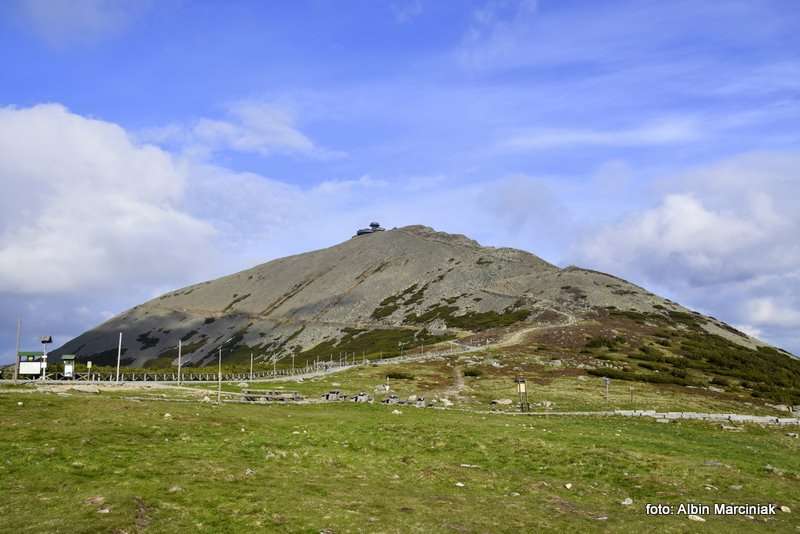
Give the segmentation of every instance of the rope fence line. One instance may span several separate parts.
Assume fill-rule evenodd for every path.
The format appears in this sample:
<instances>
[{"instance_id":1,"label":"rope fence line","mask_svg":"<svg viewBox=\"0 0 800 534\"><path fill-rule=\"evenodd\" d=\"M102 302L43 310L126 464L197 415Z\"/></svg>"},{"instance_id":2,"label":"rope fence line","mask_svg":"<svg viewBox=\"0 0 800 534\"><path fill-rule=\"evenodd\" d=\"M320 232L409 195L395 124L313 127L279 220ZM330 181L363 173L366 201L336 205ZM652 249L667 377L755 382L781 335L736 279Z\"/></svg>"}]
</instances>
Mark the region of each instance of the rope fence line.
<instances>
[{"instance_id":1,"label":"rope fence line","mask_svg":"<svg viewBox=\"0 0 800 534\"><path fill-rule=\"evenodd\" d=\"M144 373L122 372L119 378L119 383L216 383L220 381L228 383L269 381L285 379L312 378L359 367L405 363L485 350L485 347L458 345L458 348L452 347L447 350L434 351L388 358L364 359L317 361L295 369L288 368L263 371L222 373L221 381L217 372L193 373L178 373L177 371ZM74 378L60 377L54 373L45 375L44 380L40 377L26 379L18 378L17 383L59 383L70 382L93 383L117 383L116 372L84 372L75 374ZM0 382L12 382L3 378Z\"/></svg>"}]
</instances>

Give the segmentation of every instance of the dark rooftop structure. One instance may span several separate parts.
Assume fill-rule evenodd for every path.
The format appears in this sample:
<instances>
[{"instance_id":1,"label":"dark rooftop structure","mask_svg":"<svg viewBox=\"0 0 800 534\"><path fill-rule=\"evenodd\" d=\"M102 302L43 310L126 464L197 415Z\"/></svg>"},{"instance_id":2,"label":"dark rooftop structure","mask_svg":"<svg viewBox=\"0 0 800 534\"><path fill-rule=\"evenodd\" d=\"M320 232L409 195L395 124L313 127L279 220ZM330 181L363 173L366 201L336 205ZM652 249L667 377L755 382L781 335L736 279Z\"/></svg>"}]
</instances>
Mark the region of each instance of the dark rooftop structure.
<instances>
[{"instance_id":1,"label":"dark rooftop structure","mask_svg":"<svg viewBox=\"0 0 800 534\"><path fill-rule=\"evenodd\" d=\"M377 232L381 232L385 230L384 228L380 226L380 223L376 222L371 222L368 228L364 228L357 230L356 235L357 236L365 235L370 234Z\"/></svg>"}]
</instances>

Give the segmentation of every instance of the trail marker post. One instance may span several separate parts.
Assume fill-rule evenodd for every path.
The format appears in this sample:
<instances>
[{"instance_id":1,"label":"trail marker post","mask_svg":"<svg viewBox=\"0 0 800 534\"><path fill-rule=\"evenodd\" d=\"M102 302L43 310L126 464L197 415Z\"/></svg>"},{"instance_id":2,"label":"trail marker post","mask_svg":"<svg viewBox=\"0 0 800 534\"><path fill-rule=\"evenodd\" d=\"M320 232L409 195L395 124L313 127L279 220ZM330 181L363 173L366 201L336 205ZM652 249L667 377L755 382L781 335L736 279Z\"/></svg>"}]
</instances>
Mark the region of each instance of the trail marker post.
<instances>
[{"instance_id":1,"label":"trail marker post","mask_svg":"<svg viewBox=\"0 0 800 534\"><path fill-rule=\"evenodd\" d=\"M529 406L527 390L526 383L526 379L521 375L517 375L515 382L517 386L517 390L519 399L520 409L523 413L529 411Z\"/></svg>"}]
</instances>

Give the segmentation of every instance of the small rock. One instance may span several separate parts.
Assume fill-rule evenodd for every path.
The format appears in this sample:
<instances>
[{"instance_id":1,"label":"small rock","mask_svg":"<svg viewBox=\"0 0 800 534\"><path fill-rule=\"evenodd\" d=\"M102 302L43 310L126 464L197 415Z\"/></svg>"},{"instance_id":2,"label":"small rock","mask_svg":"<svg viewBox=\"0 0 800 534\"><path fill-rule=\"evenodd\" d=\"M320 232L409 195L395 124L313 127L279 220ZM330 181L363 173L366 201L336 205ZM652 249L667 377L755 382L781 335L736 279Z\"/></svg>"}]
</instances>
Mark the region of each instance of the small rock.
<instances>
[{"instance_id":1,"label":"small rock","mask_svg":"<svg viewBox=\"0 0 800 534\"><path fill-rule=\"evenodd\" d=\"M110 513L110 510L107 508L102 508L97 511L97 513L104 514Z\"/></svg>"},{"instance_id":2,"label":"small rock","mask_svg":"<svg viewBox=\"0 0 800 534\"><path fill-rule=\"evenodd\" d=\"M728 487L730 488L729 489L737 491L742 489L744 487L741 485L732 485Z\"/></svg>"},{"instance_id":3,"label":"small rock","mask_svg":"<svg viewBox=\"0 0 800 534\"><path fill-rule=\"evenodd\" d=\"M478 465L462 463L461 465L460 463L460 467L467 468L476 468L480 467Z\"/></svg>"},{"instance_id":4,"label":"small rock","mask_svg":"<svg viewBox=\"0 0 800 534\"><path fill-rule=\"evenodd\" d=\"M245 472L245 476L252 476L256 473L255 472L253 469L249 468L247 468Z\"/></svg>"},{"instance_id":5,"label":"small rock","mask_svg":"<svg viewBox=\"0 0 800 534\"><path fill-rule=\"evenodd\" d=\"M790 507L784 505L780 507L780 511L786 513L791 513L791 511Z\"/></svg>"},{"instance_id":6,"label":"small rock","mask_svg":"<svg viewBox=\"0 0 800 534\"><path fill-rule=\"evenodd\" d=\"M465 485L465 484L461 482L457 482L456 481L455 486L460 487L464 487Z\"/></svg>"},{"instance_id":7,"label":"small rock","mask_svg":"<svg viewBox=\"0 0 800 534\"><path fill-rule=\"evenodd\" d=\"M333 382L330 384L334 387L338 387L342 385L341 384L337 382Z\"/></svg>"},{"instance_id":8,"label":"small rock","mask_svg":"<svg viewBox=\"0 0 800 534\"><path fill-rule=\"evenodd\" d=\"M512 399L502 398L504 399L496 399L491 401L491 404L496 405L509 405L513 404L513 403Z\"/></svg>"},{"instance_id":9,"label":"small rock","mask_svg":"<svg viewBox=\"0 0 800 534\"><path fill-rule=\"evenodd\" d=\"M705 522L705 519L699 516L695 515L688 515L687 518L692 521L699 522Z\"/></svg>"},{"instance_id":10,"label":"small rock","mask_svg":"<svg viewBox=\"0 0 800 534\"><path fill-rule=\"evenodd\" d=\"M563 486L568 490L570 490L572 488L572 484L570 483L568 483Z\"/></svg>"},{"instance_id":11,"label":"small rock","mask_svg":"<svg viewBox=\"0 0 800 534\"><path fill-rule=\"evenodd\" d=\"M594 518L594 519L600 521L604 521L608 520L608 516L599 516Z\"/></svg>"},{"instance_id":12,"label":"small rock","mask_svg":"<svg viewBox=\"0 0 800 534\"><path fill-rule=\"evenodd\" d=\"M791 438L798 438L799 434L794 432L790 432L785 435Z\"/></svg>"},{"instance_id":13,"label":"small rock","mask_svg":"<svg viewBox=\"0 0 800 534\"><path fill-rule=\"evenodd\" d=\"M633 502L632 498L627 498L619 503L625 506L629 506L633 504Z\"/></svg>"},{"instance_id":14,"label":"small rock","mask_svg":"<svg viewBox=\"0 0 800 534\"><path fill-rule=\"evenodd\" d=\"M17 402L18 407L19 406L23 406L23 402L22 401L18 401L20 402Z\"/></svg>"},{"instance_id":15,"label":"small rock","mask_svg":"<svg viewBox=\"0 0 800 534\"><path fill-rule=\"evenodd\" d=\"M708 460L704 462L704 463L705 466L709 466L718 467L722 466L722 463L718 461L714 460Z\"/></svg>"},{"instance_id":16,"label":"small rock","mask_svg":"<svg viewBox=\"0 0 800 534\"><path fill-rule=\"evenodd\" d=\"M399 410L396 409L392 411L392 414L399 415L403 413Z\"/></svg>"},{"instance_id":17,"label":"small rock","mask_svg":"<svg viewBox=\"0 0 800 534\"><path fill-rule=\"evenodd\" d=\"M96 386L90 385L78 385L70 387L70 390L80 392L98 394L100 393L100 389Z\"/></svg>"},{"instance_id":18,"label":"small rock","mask_svg":"<svg viewBox=\"0 0 800 534\"><path fill-rule=\"evenodd\" d=\"M521 495L517 492L511 492L509 495L513 497L514 497Z\"/></svg>"},{"instance_id":19,"label":"small rock","mask_svg":"<svg viewBox=\"0 0 800 534\"><path fill-rule=\"evenodd\" d=\"M170 413L166 413L162 416L165 418L170 418L173 416Z\"/></svg>"},{"instance_id":20,"label":"small rock","mask_svg":"<svg viewBox=\"0 0 800 534\"><path fill-rule=\"evenodd\" d=\"M182 490L182 488L180 486L174 485L168 489L168 493L174 493L181 492Z\"/></svg>"}]
</instances>

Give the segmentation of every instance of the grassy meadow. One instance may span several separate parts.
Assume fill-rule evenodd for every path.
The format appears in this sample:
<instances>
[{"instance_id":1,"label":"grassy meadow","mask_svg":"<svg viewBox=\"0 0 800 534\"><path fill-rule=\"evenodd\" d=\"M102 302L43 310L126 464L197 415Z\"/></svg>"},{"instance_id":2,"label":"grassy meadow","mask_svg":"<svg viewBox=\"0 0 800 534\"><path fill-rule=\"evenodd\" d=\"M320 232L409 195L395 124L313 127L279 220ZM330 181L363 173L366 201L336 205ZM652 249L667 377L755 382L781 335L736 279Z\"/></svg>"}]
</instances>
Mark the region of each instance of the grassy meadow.
<instances>
[{"instance_id":1,"label":"grassy meadow","mask_svg":"<svg viewBox=\"0 0 800 534\"><path fill-rule=\"evenodd\" d=\"M41 393L21 387L0 393L0 516L4 532L516 532L549 531L684 532L688 531L795 532L800 520L800 440L787 436L787 429L744 426L742 432L728 432L713 424L687 421L667 424L614 417L529 417L350 403L307 405L257 405L186 402L182 390L158 389L160 401L143 402L126 399L124 393ZM793 512L755 518L707 516L702 524L682 516L652 517L644 513L644 503L780 503Z\"/></svg>"}]
</instances>

